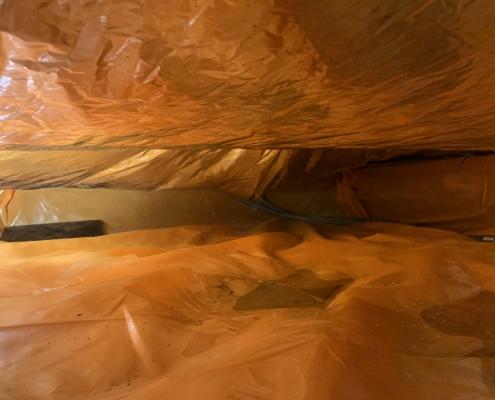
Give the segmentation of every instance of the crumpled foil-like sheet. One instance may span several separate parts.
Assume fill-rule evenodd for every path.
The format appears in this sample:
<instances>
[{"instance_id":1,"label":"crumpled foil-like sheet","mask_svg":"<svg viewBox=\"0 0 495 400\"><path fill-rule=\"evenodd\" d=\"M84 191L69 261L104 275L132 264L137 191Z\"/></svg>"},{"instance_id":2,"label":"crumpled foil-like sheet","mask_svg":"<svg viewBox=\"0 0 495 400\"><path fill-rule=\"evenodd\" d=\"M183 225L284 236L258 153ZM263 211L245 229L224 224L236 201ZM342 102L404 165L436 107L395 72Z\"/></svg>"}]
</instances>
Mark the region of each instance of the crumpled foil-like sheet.
<instances>
[{"instance_id":1,"label":"crumpled foil-like sheet","mask_svg":"<svg viewBox=\"0 0 495 400\"><path fill-rule=\"evenodd\" d=\"M378 147L495 149L495 62L495 4L490 0L371 0L365 1L315 0L170 0L100 0L2 0L0 4L0 146L91 146L161 148L176 146L208 145L236 147Z\"/></svg>"},{"instance_id":2,"label":"crumpled foil-like sheet","mask_svg":"<svg viewBox=\"0 0 495 400\"><path fill-rule=\"evenodd\" d=\"M258 400L373 400L396 399L412 400L493 399L495 391L495 327L494 244L477 242L447 231L382 224L318 231L304 224L266 225L242 235L220 227L186 227L132 232L96 238L8 244L0 242L0 335L1 399L42 400L46 399L145 400L179 399L184 400ZM272 283L301 272L321 280L350 282L325 302L306 306L290 299L310 300L304 294L316 279L307 279L308 284ZM238 307L242 298L251 300L251 307Z\"/></svg>"},{"instance_id":3,"label":"crumpled foil-like sheet","mask_svg":"<svg viewBox=\"0 0 495 400\"><path fill-rule=\"evenodd\" d=\"M0 150L0 189L33 189L47 187L77 187L84 188L99 187L148 190L206 188L216 189L246 197L261 194L267 186L285 173L286 165L295 152L291 150L201 149L178 148L174 149L150 149L146 150L124 149L88 150L55 150L37 151L15 150Z\"/></svg>"}]
</instances>

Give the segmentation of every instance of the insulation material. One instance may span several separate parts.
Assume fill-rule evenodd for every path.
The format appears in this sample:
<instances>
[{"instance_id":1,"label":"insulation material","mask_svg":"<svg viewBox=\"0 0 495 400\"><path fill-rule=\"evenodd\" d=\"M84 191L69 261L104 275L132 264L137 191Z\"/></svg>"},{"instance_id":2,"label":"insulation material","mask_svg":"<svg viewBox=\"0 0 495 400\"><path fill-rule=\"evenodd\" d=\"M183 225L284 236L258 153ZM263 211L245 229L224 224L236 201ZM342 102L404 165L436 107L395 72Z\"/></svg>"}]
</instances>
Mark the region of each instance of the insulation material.
<instances>
[{"instance_id":1,"label":"insulation material","mask_svg":"<svg viewBox=\"0 0 495 400\"><path fill-rule=\"evenodd\" d=\"M378 400L399 398L409 400L493 399L495 391L493 310L495 306L494 268L495 247L445 231L388 224L370 224L337 229L271 222L243 234L225 228L201 226L130 232L101 237L26 243L0 243L0 268L1 398L31 400L56 399L147 400L170 398L189 400L248 399L299 400L332 399Z\"/></svg>"},{"instance_id":2,"label":"insulation material","mask_svg":"<svg viewBox=\"0 0 495 400\"><path fill-rule=\"evenodd\" d=\"M247 197L261 194L271 182L275 182L277 177L284 173L286 165L296 151L289 150L205 149L201 150L181 149L124 150L110 150L76 150L16 151L0 150L0 188L32 189L57 186L70 187L104 187L120 189L138 189L145 190L206 188L227 191L236 195Z\"/></svg>"},{"instance_id":3,"label":"insulation material","mask_svg":"<svg viewBox=\"0 0 495 400\"><path fill-rule=\"evenodd\" d=\"M454 1L392 0L343 1L339 0L245 0L237 1L217 0L173 1L151 0L71 0L2 0L0 4L0 119L2 123L0 144L3 148L72 146L76 147L153 148L208 146L255 148L283 147L383 147L454 149L495 149L494 99L495 9L491 0Z\"/></svg>"}]
</instances>

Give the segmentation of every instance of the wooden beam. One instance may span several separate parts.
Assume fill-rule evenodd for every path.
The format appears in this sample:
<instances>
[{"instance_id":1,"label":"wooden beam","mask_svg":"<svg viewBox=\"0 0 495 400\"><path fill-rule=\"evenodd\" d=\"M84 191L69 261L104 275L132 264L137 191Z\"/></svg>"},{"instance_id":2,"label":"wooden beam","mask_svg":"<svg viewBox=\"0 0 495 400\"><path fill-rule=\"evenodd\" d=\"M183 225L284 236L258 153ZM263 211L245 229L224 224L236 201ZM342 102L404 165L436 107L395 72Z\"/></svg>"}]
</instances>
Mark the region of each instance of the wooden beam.
<instances>
[{"instance_id":1,"label":"wooden beam","mask_svg":"<svg viewBox=\"0 0 495 400\"><path fill-rule=\"evenodd\" d=\"M1 241L12 242L35 241L68 238L87 237L91 237L104 235L104 228L103 221L99 220L84 221L68 222L29 225L13 226L4 228L3 232L0 238Z\"/></svg>"}]
</instances>

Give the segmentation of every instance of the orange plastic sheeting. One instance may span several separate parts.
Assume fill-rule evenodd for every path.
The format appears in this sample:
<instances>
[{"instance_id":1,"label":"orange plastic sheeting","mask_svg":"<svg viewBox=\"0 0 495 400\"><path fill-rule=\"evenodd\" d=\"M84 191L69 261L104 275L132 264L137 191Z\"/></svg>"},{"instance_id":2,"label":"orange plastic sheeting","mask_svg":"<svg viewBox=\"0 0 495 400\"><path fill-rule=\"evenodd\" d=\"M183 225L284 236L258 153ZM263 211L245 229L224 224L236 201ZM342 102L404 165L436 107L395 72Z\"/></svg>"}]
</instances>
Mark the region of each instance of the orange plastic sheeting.
<instances>
[{"instance_id":1,"label":"orange plastic sheeting","mask_svg":"<svg viewBox=\"0 0 495 400\"><path fill-rule=\"evenodd\" d=\"M495 6L492 0L451 1L401 0L344 1L340 0L245 0L227 1L99 0L2 0L0 4L0 146L7 148L75 147L152 148L203 146L256 148L279 147L353 147L463 149L495 149L495 117L494 30Z\"/></svg>"},{"instance_id":2,"label":"orange plastic sheeting","mask_svg":"<svg viewBox=\"0 0 495 400\"><path fill-rule=\"evenodd\" d=\"M445 231L388 224L371 224L338 229L272 222L242 235L214 225L131 232L103 237L26 243L0 243L0 334L2 399L47 399L150 400L172 399L370 400L399 399L410 400L493 399L495 395L495 324L492 313L495 306L495 246Z\"/></svg>"},{"instance_id":3,"label":"orange plastic sheeting","mask_svg":"<svg viewBox=\"0 0 495 400\"><path fill-rule=\"evenodd\" d=\"M91 150L87 149L69 150L0 150L0 189L35 189L51 187L129 189L150 190L191 189L216 189L245 197L260 195L269 187L301 184L330 177L340 172L365 165L371 161L384 160L407 152L403 150L335 149L250 149L234 148L224 149L177 148L173 149L117 149Z\"/></svg>"},{"instance_id":4,"label":"orange plastic sheeting","mask_svg":"<svg viewBox=\"0 0 495 400\"><path fill-rule=\"evenodd\" d=\"M267 188L300 188L301 184L307 186L314 182L322 180L331 179L339 173L364 166L370 162L383 161L398 156L404 156L415 151L398 149L379 149L357 148L327 148L325 149L300 149L294 150L290 153L286 167L281 175L281 179L276 180Z\"/></svg>"},{"instance_id":5,"label":"orange plastic sheeting","mask_svg":"<svg viewBox=\"0 0 495 400\"><path fill-rule=\"evenodd\" d=\"M485 156L447 159L369 166L343 175L338 188L339 198L355 216L367 217L378 220L414 224L421 224L461 231L476 230L495 226L495 156Z\"/></svg>"},{"instance_id":6,"label":"orange plastic sheeting","mask_svg":"<svg viewBox=\"0 0 495 400\"><path fill-rule=\"evenodd\" d=\"M83 188L102 187L120 189L158 190L167 189L213 188L248 197L262 193L269 184L284 171L287 163L295 151L291 150L204 149L158 149L146 150L124 149L88 150L51 150L44 151L0 150L0 188L33 189L48 187L78 187Z\"/></svg>"},{"instance_id":7,"label":"orange plastic sheeting","mask_svg":"<svg viewBox=\"0 0 495 400\"><path fill-rule=\"evenodd\" d=\"M15 192L14 190L0 190L0 227L4 227L3 226L8 224L8 207L14 196Z\"/></svg>"},{"instance_id":8,"label":"orange plastic sheeting","mask_svg":"<svg viewBox=\"0 0 495 400\"><path fill-rule=\"evenodd\" d=\"M155 191L96 189L51 188L47 189L4 191L0 193L0 217L3 225L8 226L91 220L103 220L107 232L119 232L133 230L196 224L216 224L245 229L250 228L271 217L247 206L228 194L212 190L177 190Z\"/></svg>"}]
</instances>

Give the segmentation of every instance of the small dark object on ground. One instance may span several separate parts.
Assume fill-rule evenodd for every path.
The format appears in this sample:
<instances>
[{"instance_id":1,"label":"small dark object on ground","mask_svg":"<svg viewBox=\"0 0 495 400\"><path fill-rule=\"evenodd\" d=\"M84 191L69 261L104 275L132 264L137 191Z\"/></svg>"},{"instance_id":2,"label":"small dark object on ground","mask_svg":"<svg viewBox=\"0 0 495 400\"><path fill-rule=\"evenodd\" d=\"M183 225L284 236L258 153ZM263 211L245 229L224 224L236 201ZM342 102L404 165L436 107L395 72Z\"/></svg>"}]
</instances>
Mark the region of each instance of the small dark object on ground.
<instances>
[{"instance_id":1,"label":"small dark object on ground","mask_svg":"<svg viewBox=\"0 0 495 400\"><path fill-rule=\"evenodd\" d=\"M42 224L5 227L0 238L1 241L12 242L35 241L67 238L91 237L104 235L104 230L103 221L99 220L92 220L88 221L67 222Z\"/></svg>"}]
</instances>

